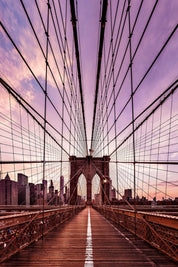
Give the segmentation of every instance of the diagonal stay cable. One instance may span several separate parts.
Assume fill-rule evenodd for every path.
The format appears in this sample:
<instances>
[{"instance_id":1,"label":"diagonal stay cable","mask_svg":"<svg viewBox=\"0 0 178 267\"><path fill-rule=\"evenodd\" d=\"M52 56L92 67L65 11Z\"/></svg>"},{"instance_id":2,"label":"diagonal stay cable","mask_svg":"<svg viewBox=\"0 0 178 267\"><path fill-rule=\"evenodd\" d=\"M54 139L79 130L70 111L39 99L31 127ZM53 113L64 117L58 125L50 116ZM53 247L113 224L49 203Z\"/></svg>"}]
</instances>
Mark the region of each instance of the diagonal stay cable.
<instances>
[{"instance_id":1,"label":"diagonal stay cable","mask_svg":"<svg viewBox=\"0 0 178 267\"><path fill-rule=\"evenodd\" d=\"M44 120L43 116L32 107L29 103L8 84L1 78L0 77L0 82L15 99L19 102L21 106L23 106L24 109L31 114L29 110L30 109L27 109L27 107L29 108L40 118L43 120ZM47 119L47 124L57 133L62 137L62 135ZM67 143L68 142L71 146L75 147L74 146L63 134L63 137ZM65 122L64 120L64 123L68 131L71 132L68 126ZM36 121L37 121L36 117L35 120ZM27 105L27 106L28 107L24 106ZM79 149L78 152L80 152ZM73 137L73 134L72 135Z\"/></svg>"},{"instance_id":2,"label":"diagonal stay cable","mask_svg":"<svg viewBox=\"0 0 178 267\"><path fill-rule=\"evenodd\" d=\"M3 29L9 39L15 48L18 53L29 70L35 80L45 95L45 91L42 85L37 77L29 65L27 61L24 57L19 49L15 43L5 27L1 21L0 20L0 25ZM60 118L62 117L60 115L53 103L49 96L47 94L47 97L50 103L53 107L57 113ZM50 65L49 67L50 71L57 88L59 89L55 78L52 72L51 71ZM68 113L69 114L70 114L67 108L67 107L66 105L66 109ZM74 126L74 122L72 120L72 122ZM42 53L44 54L44 50ZM50 42L49 43L50 45ZM62 99L62 96L61 97Z\"/></svg>"},{"instance_id":3,"label":"diagonal stay cable","mask_svg":"<svg viewBox=\"0 0 178 267\"><path fill-rule=\"evenodd\" d=\"M15 93L14 95L12 88L0 78L0 81L8 91L9 92L11 93L16 100L16 101L20 103L23 108L28 112L26 113L29 113L34 120L40 125L43 130L44 128L43 126L38 120L27 108L18 97ZM68 152L62 147L61 146L53 136L46 130L46 134L47 132L48 134L63 151L69 156ZM44 121L44 118L43 119Z\"/></svg>"},{"instance_id":4,"label":"diagonal stay cable","mask_svg":"<svg viewBox=\"0 0 178 267\"><path fill-rule=\"evenodd\" d=\"M105 28L106 18L108 2L108 0L103 0L102 15L101 21L100 36L100 41L98 55L98 62L97 71L96 80L95 97L94 106L93 117L92 130L91 145L91 149L93 148L94 130L95 127L96 111L98 96L99 83L100 77L101 66L102 56L103 47L104 39Z\"/></svg>"},{"instance_id":5,"label":"diagonal stay cable","mask_svg":"<svg viewBox=\"0 0 178 267\"><path fill-rule=\"evenodd\" d=\"M171 90L172 90L172 87L177 85L178 80L176 79L166 90L161 93L161 95L160 95L149 105L138 115L137 116L135 119L135 121L140 117L148 110L158 101L167 93ZM118 135L114 137L114 138L110 140L110 142L111 144L114 139L115 138L116 138L128 128L132 123L132 122L133 121L129 122L127 126L117 134ZM118 120L118 119L121 115L130 101L131 100L131 96L127 101L126 103L120 112L117 116L116 121ZM114 126L114 122L115 123L114 121L110 128L108 134ZM107 135L106 134L104 138L106 138ZM100 152L99 150L98 154Z\"/></svg>"},{"instance_id":6,"label":"diagonal stay cable","mask_svg":"<svg viewBox=\"0 0 178 267\"><path fill-rule=\"evenodd\" d=\"M70 0L71 18L72 23L73 27L73 35L75 43L75 49L77 65L78 75L79 86L80 92L81 102L82 110L83 124L85 137L86 153L88 156L88 149L87 140L86 127L85 116L84 107L83 94L82 83L81 76L80 61L79 48L78 41L78 37L76 24L76 20L75 9L74 0Z\"/></svg>"},{"instance_id":7,"label":"diagonal stay cable","mask_svg":"<svg viewBox=\"0 0 178 267\"><path fill-rule=\"evenodd\" d=\"M146 116L147 117L142 120L134 130L134 132L139 129L141 125L156 111L170 96L172 94L178 89L178 86L175 86L164 98L164 99L159 102L161 103L157 103L159 104ZM117 151L115 150L119 150L117 149L122 146L126 141L133 133L133 131L118 145L119 146L115 148L110 155L111 156Z\"/></svg>"}]
</instances>

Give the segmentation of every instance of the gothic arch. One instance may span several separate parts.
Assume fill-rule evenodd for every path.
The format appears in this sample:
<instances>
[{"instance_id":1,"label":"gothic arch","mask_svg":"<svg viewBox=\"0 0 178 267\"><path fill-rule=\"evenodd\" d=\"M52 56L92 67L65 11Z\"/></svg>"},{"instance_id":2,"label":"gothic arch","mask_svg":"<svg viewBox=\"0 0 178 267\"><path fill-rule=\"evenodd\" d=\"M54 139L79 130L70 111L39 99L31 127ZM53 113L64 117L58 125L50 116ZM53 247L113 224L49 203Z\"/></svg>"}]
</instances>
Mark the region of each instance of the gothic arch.
<instances>
[{"instance_id":1,"label":"gothic arch","mask_svg":"<svg viewBox=\"0 0 178 267\"><path fill-rule=\"evenodd\" d=\"M69 160L70 160L70 170L71 168L70 177L70 203L71 205L75 205L77 198L77 188L78 180L81 174L85 176L87 184L87 203L88 205L92 204L92 191L91 193L92 185L92 180L95 174L96 174L100 177L100 181L102 194L102 202L104 203L108 203L109 201L110 184L109 171L109 163L110 159L109 156L105 156L100 158L93 158L92 156L88 156L85 158L78 158L74 156L71 156Z\"/></svg>"}]
</instances>

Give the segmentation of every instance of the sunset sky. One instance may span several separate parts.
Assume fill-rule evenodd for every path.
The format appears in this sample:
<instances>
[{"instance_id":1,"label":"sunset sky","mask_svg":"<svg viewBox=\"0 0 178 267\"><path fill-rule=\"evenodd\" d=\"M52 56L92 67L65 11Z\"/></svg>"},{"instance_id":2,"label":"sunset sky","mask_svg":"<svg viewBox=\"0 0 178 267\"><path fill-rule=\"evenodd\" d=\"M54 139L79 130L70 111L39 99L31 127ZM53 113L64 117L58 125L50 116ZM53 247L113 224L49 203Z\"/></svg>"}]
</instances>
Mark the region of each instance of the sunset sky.
<instances>
[{"instance_id":1,"label":"sunset sky","mask_svg":"<svg viewBox=\"0 0 178 267\"><path fill-rule=\"evenodd\" d=\"M42 51L46 51L46 37L37 8L34 1L0 0L0 17L2 24L0 28L0 76L37 111L43 118L44 114L44 94L42 88L45 88L45 60ZM155 9L145 34L133 61L133 89L140 85L134 96L134 116L137 116L174 82L178 79L178 31L176 27L178 23L178 0L149 1L145 0L142 5L132 38L132 56L155 4ZM97 59L102 3L98 0L77 0L76 10L78 33L79 38L82 79L88 145L90 149L97 66ZM178 161L178 146L175 140L178 135L178 128L177 124L178 116L178 91L171 97L146 122L136 133L136 159ZM28 148L24 156L18 155L26 147L17 148L16 160L42 159L43 139L43 131L38 129L37 124L30 118L28 123L26 112L20 110L19 105L11 96L10 100L7 92L1 84L0 88L1 136L1 160L13 160L14 154L11 141L12 131L7 140L2 135L3 127L12 127L11 119L19 125L23 125L24 129L21 131L27 134L29 126L31 132L27 139L35 142L39 138L40 147L34 152ZM167 196L178 196L178 171L177 166L160 166L156 170L151 166L144 166L140 165L137 169L137 189L138 193L145 191L150 197L156 194L151 184L163 192L165 191L165 183L169 188ZM66 92L70 97L70 83L64 73L63 62L51 15L49 21L49 39L55 53L60 75L55 62L51 48L49 48L48 61L54 76L55 82L49 70L47 83L49 96L60 115L62 113L62 100L60 96L63 91L63 78ZM104 73L109 76L109 66L111 62L111 54L108 55L111 40L111 32L118 1L108 1L108 7L103 56L102 61L99 91L99 97L104 93ZM71 74L73 69L74 77L73 82L76 86L79 96L79 89L77 79L77 72L73 41L73 35L69 1L61 0L61 8L64 19L66 13L66 25L68 52L66 52L66 62ZM118 51L115 55L114 76L117 94L129 64L130 55L128 50L120 72L117 76L121 62L128 40L129 32L128 21L127 19ZM121 111L131 95L130 86L130 71L123 84L116 100L116 116ZM131 165L125 166L118 166L120 174L119 181L121 192L128 187L133 187L133 169ZM156 134L156 130L161 125L165 126L167 136L171 137L171 143L166 143L159 157L153 155L160 152L159 144L153 152L153 143L149 131L153 130L157 142L164 140L164 133L159 138ZM117 121L116 126L116 135L132 121L131 106L131 100ZM48 100L47 105L47 120L61 133L62 121ZM123 144L118 151L118 161L132 161L133 154L129 149L132 144L132 140L128 138L128 143ZM48 160L54 160L61 159L61 150L50 137L47 156ZM121 0L116 17L116 25L113 32L113 48L119 44L116 42L120 19L125 0ZM71 108L65 97L64 119L65 123L63 133L66 139L70 138L68 128L70 124L70 117L66 111ZM115 130L113 126L114 119L113 99L108 107L111 112L108 124L110 129L109 140L115 137ZM131 17L131 27L132 29L141 1L132 0L130 13ZM61 30L61 35L64 42L64 33L58 0L50 1L56 24L53 1L55 4ZM67 181L69 174L68 164L63 163L63 170L61 171L59 164L54 166L55 175L51 175L49 179L56 179L54 177L58 171L62 172ZM47 17L47 1L37 0L46 27ZM116 144L114 140L108 146L101 151L95 150L97 157L114 151ZM37 82L25 64L3 28L4 27L37 78ZM170 36L170 39L144 80L140 82L163 46ZM121 143L132 130L131 126L117 138L117 146ZM24 10L22 2L26 10L41 44L42 50L40 48ZM116 165L111 163L110 174L116 187ZM61 144L61 136L54 131L51 127L47 126L51 135ZM137 126L155 106L158 102L152 106L135 122ZM112 93L113 84L112 79L108 86L108 100ZM69 143L64 140L63 147L69 152ZM5 168L13 173L17 172L12 165ZM41 166L34 170L33 176L41 172ZM64 152L61 160L68 160L68 156ZM170 124L170 116L172 121L172 131L167 130ZM108 56L110 61L107 69L105 62ZM110 160L116 160L115 152ZM107 130L105 125L103 132L105 136ZM75 153L74 148L71 147L71 154ZM75 138L75 130L73 125L72 131ZM148 145L148 153L143 152ZM171 38L170 35L175 28L175 32ZM126 15L127 1L124 11ZM20 169L28 169L19 165ZM10 109L13 113L10 119ZM166 170L170 173L167 178ZM143 135L144 142L140 142ZM4 165L2 172L6 172ZM163 197L163 193L157 194ZM39 121L43 121L38 117ZM48 170L50 174L50 166Z\"/></svg>"}]
</instances>

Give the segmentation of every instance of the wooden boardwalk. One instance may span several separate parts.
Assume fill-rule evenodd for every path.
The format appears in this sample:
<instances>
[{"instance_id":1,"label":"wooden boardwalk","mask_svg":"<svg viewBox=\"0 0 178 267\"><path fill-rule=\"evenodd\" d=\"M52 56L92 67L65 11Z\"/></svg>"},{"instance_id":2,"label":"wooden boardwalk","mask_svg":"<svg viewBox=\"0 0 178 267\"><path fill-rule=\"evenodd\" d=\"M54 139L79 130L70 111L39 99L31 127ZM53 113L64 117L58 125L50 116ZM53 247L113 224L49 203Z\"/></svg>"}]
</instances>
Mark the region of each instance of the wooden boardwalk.
<instances>
[{"instance_id":1,"label":"wooden boardwalk","mask_svg":"<svg viewBox=\"0 0 178 267\"><path fill-rule=\"evenodd\" d=\"M178 266L173 262L171 262L168 258L158 251L148 245L143 241L139 239L135 239L133 235L122 229L117 229L107 221L97 212L91 208L86 208L71 220L64 225L57 228L46 235L44 239L33 244L18 253L5 262L0 265L9 267L16 266L16 267L39 266L78 267L82 266L89 267L96 266L94 267L127 266Z\"/></svg>"}]
</instances>

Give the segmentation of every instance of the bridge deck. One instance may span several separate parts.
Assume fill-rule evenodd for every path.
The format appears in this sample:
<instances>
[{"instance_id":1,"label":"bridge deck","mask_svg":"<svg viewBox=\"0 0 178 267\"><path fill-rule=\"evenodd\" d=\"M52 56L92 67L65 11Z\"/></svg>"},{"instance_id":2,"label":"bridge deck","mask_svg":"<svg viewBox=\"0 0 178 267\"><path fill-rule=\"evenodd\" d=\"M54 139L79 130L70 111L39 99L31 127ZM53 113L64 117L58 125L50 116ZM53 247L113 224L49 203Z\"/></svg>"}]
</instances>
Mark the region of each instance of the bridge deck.
<instances>
[{"instance_id":1,"label":"bridge deck","mask_svg":"<svg viewBox=\"0 0 178 267\"><path fill-rule=\"evenodd\" d=\"M31 245L15 255L1 265L4 266L25 266L60 266L64 267L77 266L103 267L110 266L177 266L177 265L164 256L158 251L152 248L140 239L135 240L134 236L123 229L121 232L104 219L101 215L91 208L86 208L69 222L65 224L62 228L57 228L51 232L43 239ZM87 217L91 217L91 230L90 227L90 221Z\"/></svg>"}]
</instances>

